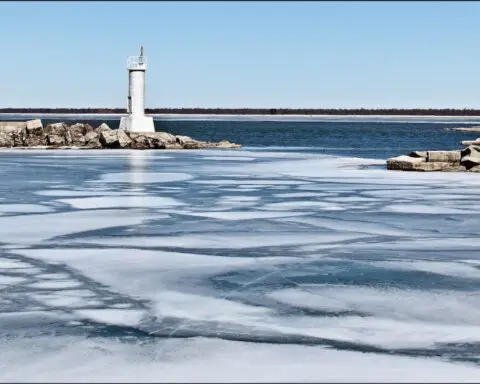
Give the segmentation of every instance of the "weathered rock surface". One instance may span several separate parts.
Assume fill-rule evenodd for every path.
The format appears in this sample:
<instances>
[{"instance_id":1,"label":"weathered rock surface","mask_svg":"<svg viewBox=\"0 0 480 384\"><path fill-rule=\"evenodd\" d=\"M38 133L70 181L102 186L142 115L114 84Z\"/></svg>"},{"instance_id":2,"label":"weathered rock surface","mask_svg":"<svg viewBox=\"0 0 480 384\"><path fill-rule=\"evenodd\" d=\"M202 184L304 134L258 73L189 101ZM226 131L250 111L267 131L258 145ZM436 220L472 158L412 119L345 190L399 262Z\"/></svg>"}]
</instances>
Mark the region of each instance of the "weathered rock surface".
<instances>
[{"instance_id":1,"label":"weathered rock surface","mask_svg":"<svg viewBox=\"0 0 480 384\"><path fill-rule=\"evenodd\" d=\"M397 157L391 158L387 160L387 168L394 170L416 170L419 164L425 163L426 159L422 157L416 157L410 156L402 155Z\"/></svg>"},{"instance_id":2,"label":"weathered rock surface","mask_svg":"<svg viewBox=\"0 0 480 384\"><path fill-rule=\"evenodd\" d=\"M478 138L472 141L470 140L462 141L461 144L465 146L476 145L480 145L480 138Z\"/></svg>"},{"instance_id":3,"label":"weathered rock surface","mask_svg":"<svg viewBox=\"0 0 480 384\"><path fill-rule=\"evenodd\" d=\"M46 137L41 120L35 119L36 120L26 121L26 134L24 138L24 146L41 146L45 144Z\"/></svg>"},{"instance_id":4,"label":"weathered rock surface","mask_svg":"<svg viewBox=\"0 0 480 384\"><path fill-rule=\"evenodd\" d=\"M452 151L427 151L427 162L460 162L460 150L454 150Z\"/></svg>"},{"instance_id":5,"label":"weathered rock surface","mask_svg":"<svg viewBox=\"0 0 480 384\"><path fill-rule=\"evenodd\" d=\"M25 126L19 125L7 125L3 126L0 130L0 146L11 147L20 146L24 146L24 138L26 134L26 123Z\"/></svg>"},{"instance_id":6,"label":"weathered rock surface","mask_svg":"<svg viewBox=\"0 0 480 384\"><path fill-rule=\"evenodd\" d=\"M125 148L142 149L191 149L214 148L240 148L241 146L222 139L219 143L198 141L186 136L176 136L166 132L136 133L119 130L112 130L108 125L104 123L94 129L91 125L83 123L76 123L72 125L68 125L64 122L49 124L44 128L40 119L23 122L0 122L0 147L64 149L66 148L75 149Z\"/></svg>"},{"instance_id":7,"label":"weathered rock surface","mask_svg":"<svg viewBox=\"0 0 480 384\"><path fill-rule=\"evenodd\" d=\"M412 152L407 156L403 155L387 159L387 169L394 170L431 172L432 171L455 172L462 172L466 171L473 172L480 172L480 146L470 146L462 150L442 151L416 151Z\"/></svg>"}]
</instances>

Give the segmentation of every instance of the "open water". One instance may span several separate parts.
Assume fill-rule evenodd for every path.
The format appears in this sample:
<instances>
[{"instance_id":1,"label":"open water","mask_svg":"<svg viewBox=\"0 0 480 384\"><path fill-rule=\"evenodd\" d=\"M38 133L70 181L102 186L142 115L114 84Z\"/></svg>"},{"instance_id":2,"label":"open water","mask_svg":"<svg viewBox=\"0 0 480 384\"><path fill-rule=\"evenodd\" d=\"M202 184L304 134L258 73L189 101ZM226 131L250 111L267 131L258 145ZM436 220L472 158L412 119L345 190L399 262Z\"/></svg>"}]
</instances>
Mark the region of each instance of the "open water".
<instances>
[{"instance_id":1,"label":"open water","mask_svg":"<svg viewBox=\"0 0 480 384\"><path fill-rule=\"evenodd\" d=\"M204 140L226 139L245 145L241 150L158 151L100 150L0 150L0 381L193 381L197 382L216 381L395 381L478 382L480 375L480 174L395 172L385 170L385 158L416 150L460 148L459 141L476 138L479 134L452 130L459 122L319 121L295 121L211 120L157 120L155 128Z\"/></svg>"}]
</instances>

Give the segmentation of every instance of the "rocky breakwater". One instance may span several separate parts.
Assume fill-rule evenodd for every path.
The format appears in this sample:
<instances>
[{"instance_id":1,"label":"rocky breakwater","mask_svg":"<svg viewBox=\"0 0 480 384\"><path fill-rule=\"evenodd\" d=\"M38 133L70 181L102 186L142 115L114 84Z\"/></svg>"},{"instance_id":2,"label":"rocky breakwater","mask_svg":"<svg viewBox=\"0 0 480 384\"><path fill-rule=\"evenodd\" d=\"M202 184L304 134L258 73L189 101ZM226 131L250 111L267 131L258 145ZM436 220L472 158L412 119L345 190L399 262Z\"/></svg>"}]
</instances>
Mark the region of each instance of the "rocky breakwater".
<instances>
[{"instance_id":1,"label":"rocky breakwater","mask_svg":"<svg viewBox=\"0 0 480 384\"><path fill-rule=\"evenodd\" d=\"M473 141L462 141L464 149L445 151L416 151L412 152L408 155L403 155L387 159L387 169L393 170L412 171L433 171L456 172L480 172L480 138Z\"/></svg>"},{"instance_id":2,"label":"rocky breakwater","mask_svg":"<svg viewBox=\"0 0 480 384\"><path fill-rule=\"evenodd\" d=\"M44 128L40 119L23 122L0 122L0 147L16 148L75 149L116 149L120 148L143 149L171 149L240 148L241 146L225 140L218 142L208 142L195 140L187 136L177 136L166 132L136 133L111 129L105 122L96 128L86 123L77 123L69 125L63 122L48 125Z\"/></svg>"}]
</instances>

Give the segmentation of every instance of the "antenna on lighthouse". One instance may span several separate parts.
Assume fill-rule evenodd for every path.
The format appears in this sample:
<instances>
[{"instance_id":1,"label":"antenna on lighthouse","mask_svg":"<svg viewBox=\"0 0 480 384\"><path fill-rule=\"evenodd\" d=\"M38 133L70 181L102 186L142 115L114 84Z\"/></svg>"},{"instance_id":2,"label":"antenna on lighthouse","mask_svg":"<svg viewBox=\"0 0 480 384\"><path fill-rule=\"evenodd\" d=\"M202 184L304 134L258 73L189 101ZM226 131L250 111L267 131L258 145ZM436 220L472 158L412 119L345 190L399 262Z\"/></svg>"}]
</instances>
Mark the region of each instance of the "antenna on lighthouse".
<instances>
[{"instance_id":1,"label":"antenna on lighthouse","mask_svg":"<svg viewBox=\"0 0 480 384\"><path fill-rule=\"evenodd\" d=\"M132 132L155 132L153 120L152 116L145 116L144 112L145 88L145 74L147 67L147 61L144 55L143 44L141 47L140 56L131 56L127 58L127 67L129 79L129 86L127 110L128 116L122 117L120 123L119 129L121 129Z\"/></svg>"}]
</instances>

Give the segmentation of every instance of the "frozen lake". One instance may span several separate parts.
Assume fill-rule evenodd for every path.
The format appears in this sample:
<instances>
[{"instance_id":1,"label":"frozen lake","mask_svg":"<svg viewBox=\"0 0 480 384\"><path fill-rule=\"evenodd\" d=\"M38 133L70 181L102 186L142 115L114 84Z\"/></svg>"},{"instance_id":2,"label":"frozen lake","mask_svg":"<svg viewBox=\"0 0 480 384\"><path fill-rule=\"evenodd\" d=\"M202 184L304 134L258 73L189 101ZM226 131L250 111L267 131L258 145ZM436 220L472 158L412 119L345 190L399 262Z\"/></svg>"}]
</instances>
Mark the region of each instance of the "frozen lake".
<instances>
[{"instance_id":1,"label":"frozen lake","mask_svg":"<svg viewBox=\"0 0 480 384\"><path fill-rule=\"evenodd\" d=\"M391 172L384 169L385 159L341 157L289 149L247 148L240 150L166 151L38 151L0 150L0 381L279 381L398 381L475 382L480 376L480 239L479 235L480 177L476 174Z\"/></svg>"}]
</instances>

